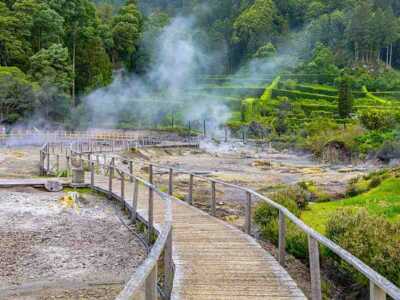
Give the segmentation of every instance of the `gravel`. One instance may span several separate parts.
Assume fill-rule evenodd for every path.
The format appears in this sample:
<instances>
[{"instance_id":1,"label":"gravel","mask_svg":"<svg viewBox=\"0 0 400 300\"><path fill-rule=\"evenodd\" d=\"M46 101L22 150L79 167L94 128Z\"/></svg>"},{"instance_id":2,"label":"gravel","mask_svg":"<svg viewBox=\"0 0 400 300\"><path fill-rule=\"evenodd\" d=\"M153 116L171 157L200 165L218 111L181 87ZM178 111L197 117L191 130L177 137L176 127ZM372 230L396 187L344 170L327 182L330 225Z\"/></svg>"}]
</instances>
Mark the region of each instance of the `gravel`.
<instances>
[{"instance_id":1,"label":"gravel","mask_svg":"<svg viewBox=\"0 0 400 300\"><path fill-rule=\"evenodd\" d=\"M129 222L118 205L104 198L94 194L83 194L75 207L67 207L60 199L66 194L62 193L49 193L32 189L27 191L5 190L0 190L0 299L4 295L10 295L4 299L54 299L113 299L125 282L146 257L145 250L138 239L121 223L120 217L127 223ZM17 296L11 297L14 290L18 290ZM37 288L41 286L47 289Z\"/></svg>"}]
</instances>

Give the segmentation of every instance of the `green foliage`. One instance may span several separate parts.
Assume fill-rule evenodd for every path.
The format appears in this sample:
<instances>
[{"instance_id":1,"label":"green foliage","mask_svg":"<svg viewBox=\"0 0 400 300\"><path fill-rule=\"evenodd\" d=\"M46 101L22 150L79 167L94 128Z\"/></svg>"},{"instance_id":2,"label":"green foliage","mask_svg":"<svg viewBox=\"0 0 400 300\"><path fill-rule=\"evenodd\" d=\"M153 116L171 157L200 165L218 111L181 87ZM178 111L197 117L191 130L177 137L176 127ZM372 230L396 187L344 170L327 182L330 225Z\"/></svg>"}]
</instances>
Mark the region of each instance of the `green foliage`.
<instances>
[{"instance_id":1,"label":"green foliage","mask_svg":"<svg viewBox=\"0 0 400 300\"><path fill-rule=\"evenodd\" d=\"M301 67L301 71L306 73L313 74L318 74L320 79L319 83L324 83L323 80L326 76L335 78L338 77L340 72L338 67L336 66L333 52L330 48L325 46L321 43L318 43L315 48L313 55L310 61Z\"/></svg>"},{"instance_id":2,"label":"green foliage","mask_svg":"<svg viewBox=\"0 0 400 300\"><path fill-rule=\"evenodd\" d=\"M303 134L305 137L303 144L304 148L311 151L317 157L322 157L326 145L327 145L331 142L336 142L344 145L345 149L351 154L359 152L359 145L356 139L364 134L364 130L357 125L350 124L344 128L340 126L336 123L328 119L321 118L308 123L305 127Z\"/></svg>"},{"instance_id":3,"label":"green foliage","mask_svg":"<svg viewBox=\"0 0 400 300\"><path fill-rule=\"evenodd\" d=\"M395 125L396 121L394 113L390 113L375 109L370 109L368 110L362 111L359 118L360 118L361 123L366 129L371 130L383 130L392 129Z\"/></svg>"},{"instance_id":4,"label":"green foliage","mask_svg":"<svg viewBox=\"0 0 400 300\"><path fill-rule=\"evenodd\" d=\"M259 48L253 56L255 58L261 58L265 59L266 58L270 58L276 55L277 51L274 45L270 42L265 45Z\"/></svg>"},{"instance_id":5,"label":"green foliage","mask_svg":"<svg viewBox=\"0 0 400 300\"><path fill-rule=\"evenodd\" d=\"M0 67L0 123L6 123L11 124L19 120L27 114L33 112L37 100L35 91L37 86L31 82L28 78L22 71L15 67Z\"/></svg>"},{"instance_id":6,"label":"green foliage","mask_svg":"<svg viewBox=\"0 0 400 300\"><path fill-rule=\"evenodd\" d=\"M260 98L260 103L261 107L264 107L268 105L270 101L272 96L273 90L277 88L278 85L281 78L278 75L278 77L274 79L272 83L267 86L264 92Z\"/></svg>"},{"instance_id":7,"label":"green foliage","mask_svg":"<svg viewBox=\"0 0 400 300\"><path fill-rule=\"evenodd\" d=\"M365 93L367 97L375 101L380 104L383 104L384 105L388 103L387 101L379 97L374 95L370 92L368 90L366 86L363 86L362 89L363 92Z\"/></svg>"},{"instance_id":8,"label":"green foliage","mask_svg":"<svg viewBox=\"0 0 400 300\"><path fill-rule=\"evenodd\" d=\"M70 66L69 61L68 49L63 47L61 44L53 44L47 49L43 49L38 52L30 58L31 66L30 73L33 79L41 84L45 83L49 83L60 90L60 92L68 93L72 85L72 71Z\"/></svg>"},{"instance_id":9,"label":"green foliage","mask_svg":"<svg viewBox=\"0 0 400 300\"><path fill-rule=\"evenodd\" d=\"M356 138L357 143L360 145L360 152L364 154L372 153L376 153L378 151L382 148L386 141L394 141L396 137L396 133L391 131L381 132L383 131L370 131Z\"/></svg>"},{"instance_id":10,"label":"green foliage","mask_svg":"<svg viewBox=\"0 0 400 300\"><path fill-rule=\"evenodd\" d=\"M305 92L298 91L296 90L292 90L274 89L272 95L274 97L288 97L291 99L305 99L324 100L328 100L334 102L336 102L338 98L336 97L338 96L332 96L321 94L317 94Z\"/></svg>"},{"instance_id":11,"label":"green foliage","mask_svg":"<svg viewBox=\"0 0 400 300\"><path fill-rule=\"evenodd\" d=\"M275 3L271 0L255 0L254 4L249 7L242 12L235 21L233 25L234 32L233 37L233 41L236 43L242 43L247 50L252 52L256 50L265 43L264 36L273 31L273 24L275 12Z\"/></svg>"},{"instance_id":12,"label":"green foliage","mask_svg":"<svg viewBox=\"0 0 400 300\"><path fill-rule=\"evenodd\" d=\"M366 210L356 210L349 209L345 210L341 210L331 216L327 223L326 230L326 234L329 239L338 244L395 284L400 285L400 253L398 250L400 246L400 223L393 223L389 222L384 218L370 215ZM352 267L331 253L331 256L338 261L338 266L352 276L357 281L367 286L368 280Z\"/></svg>"},{"instance_id":13,"label":"green foliage","mask_svg":"<svg viewBox=\"0 0 400 300\"><path fill-rule=\"evenodd\" d=\"M305 223L322 233L325 233L325 227L328 221L334 213L343 208L358 210L362 208L366 209L369 214L383 217L392 222L400 221L400 186L399 171L395 169L394 171L379 172L368 177L361 177L351 182L348 188L348 193L357 196L349 196L341 200L310 205L308 210L302 212L301 217ZM373 181L382 181L377 187L373 187L376 183Z\"/></svg>"},{"instance_id":14,"label":"green foliage","mask_svg":"<svg viewBox=\"0 0 400 300\"><path fill-rule=\"evenodd\" d=\"M137 44L141 30L141 26L142 22L140 13L135 4L128 4L122 7L121 7L117 15L113 18L112 25L112 33L114 45L114 49L116 57L117 58L126 65L129 70L133 70L132 69L134 65L133 59L133 55L137 49Z\"/></svg>"},{"instance_id":15,"label":"green foliage","mask_svg":"<svg viewBox=\"0 0 400 300\"><path fill-rule=\"evenodd\" d=\"M350 117L351 112L352 114L353 108L353 98L351 90L351 82L349 78L349 77L344 76L346 77L341 78L339 88L339 89L338 112L341 118L345 119Z\"/></svg>"},{"instance_id":16,"label":"green foliage","mask_svg":"<svg viewBox=\"0 0 400 300\"><path fill-rule=\"evenodd\" d=\"M277 244L278 240L278 231L279 233L278 223L279 211L271 207L266 203L262 201L257 207L255 211L254 218L255 222L259 227L261 231L261 237L274 243ZM298 187L292 187L277 193L273 196L273 200L285 207L298 217L301 213L301 209L305 209L307 206L307 202L303 190ZM295 256L299 258L305 258L308 256L307 245L307 236L302 232L293 224L289 222L287 225L286 241L287 251Z\"/></svg>"}]
</instances>

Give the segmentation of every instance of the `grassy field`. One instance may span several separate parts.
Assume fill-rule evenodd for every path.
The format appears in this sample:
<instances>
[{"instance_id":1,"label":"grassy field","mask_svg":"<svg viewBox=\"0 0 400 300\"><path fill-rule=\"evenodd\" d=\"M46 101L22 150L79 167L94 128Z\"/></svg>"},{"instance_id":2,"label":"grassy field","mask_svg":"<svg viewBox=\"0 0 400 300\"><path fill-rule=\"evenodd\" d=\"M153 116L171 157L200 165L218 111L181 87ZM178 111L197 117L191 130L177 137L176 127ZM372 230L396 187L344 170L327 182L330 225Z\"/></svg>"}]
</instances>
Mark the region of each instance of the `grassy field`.
<instances>
[{"instance_id":1,"label":"grassy field","mask_svg":"<svg viewBox=\"0 0 400 300\"><path fill-rule=\"evenodd\" d=\"M376 215L384 216L391 221L400 221L400 178L390 178L383 181L381 185L363 194L354 197L332 202L310 204L309 210L303 212L301 217L305 223L321 233L324 233L326 224L330 216L339 209L344 208L352 208L356 209L363 208L367 209L369 213Z\"/></svg>"}]
</instances>

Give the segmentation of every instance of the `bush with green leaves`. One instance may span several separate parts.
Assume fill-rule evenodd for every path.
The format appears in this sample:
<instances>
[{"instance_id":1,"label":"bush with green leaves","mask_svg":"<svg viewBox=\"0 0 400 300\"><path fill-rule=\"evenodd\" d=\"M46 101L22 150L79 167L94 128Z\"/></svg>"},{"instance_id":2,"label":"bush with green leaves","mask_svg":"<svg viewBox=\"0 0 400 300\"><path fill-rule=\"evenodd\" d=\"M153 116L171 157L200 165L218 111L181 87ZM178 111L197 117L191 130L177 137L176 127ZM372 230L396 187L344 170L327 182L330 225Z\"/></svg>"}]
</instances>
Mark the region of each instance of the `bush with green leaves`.
<instances>
[{"instance_id":1,"label":"bush with green leaves","mask_svg":"<svg viewBox=\"0 0 400 300\"><path fill-rule=\"evenodd\" d=\"M343 209L339 211L331 216L326 227L326 236L334 242L348 251L395 284L400 286L400 223L391 223L382 217L369 215L366 210ZM327 251L327 255L334 259L340 269L351 275L353 279L362 284L367 285L369 281L352 267L330 251Z\"/></svg>"},{"instance_id":2,"label":"bush with green leaves","mask_svg":"<svg viewBox=\"0 0 400 300\"><path fill-rule=\"evenodd\" d=\"M367 109L369 110L362 111L359 116L361 123L366 129L371 130L385 130L390 129L394 127L396 123L396 118L395 114L389 112L376 109Z\"/></svg>"},{"instance_id":3,"label":"bush with green leaves","mask_svg":"<svg viewBox=\"0 0 400 300\"><path fill-rule=\"evenodd\" d=\"M262 239L267 240L275 244L278 244L279 229L278 224L279 212L277 209L273 208L266 202L261 202L256 208L254 216L255 223L259 226L261 237ZM299 217L302 210L306 209L308 202L308 198L304 190L297 186L290 187L276 193L272 197L273 200L285 207L296 216ZM305 258L308 256L307 243L307 236L292 223L288 221L287 225L286 236L286 250L297 258Z\"/></svg>"}]
</instances>

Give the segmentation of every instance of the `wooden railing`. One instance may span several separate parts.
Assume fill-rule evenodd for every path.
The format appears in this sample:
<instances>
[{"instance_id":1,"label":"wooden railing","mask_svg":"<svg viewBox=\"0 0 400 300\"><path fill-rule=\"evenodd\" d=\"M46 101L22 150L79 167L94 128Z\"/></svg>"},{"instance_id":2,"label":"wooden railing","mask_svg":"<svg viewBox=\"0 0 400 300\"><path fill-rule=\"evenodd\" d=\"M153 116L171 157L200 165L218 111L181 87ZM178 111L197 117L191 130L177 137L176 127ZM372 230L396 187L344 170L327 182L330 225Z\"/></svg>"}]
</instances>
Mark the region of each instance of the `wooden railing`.
<instances>
[{"instance_id":1,"label":"wooden railing","mask_svg":"<svg viewBox=\"0 0 400 300\"><path fill-rule=\"evenodd\" d=\"M130 132L132 133L118 132L97 131L89 132L79 132L59 131L51 132L29 131L20 131L22 132L8 134L0 133L0 145L9 142L15 142L20 141L26 144L42 145L46 143L65 141L87 141L87 143L94 141L106 141L110 142L115 141L119 141L125 144L128 142L136 142L142 146L158 144L165 140L160 136L152 136L142 135L138 133ZM177 136L174 137L170 136L166 139L171 142L199 143L200 137L194 136L179 137Z\"/></svg>"},{"instance_id":2,"label":"wooden railing","mask_svg":"<svg viewBox=\"0 0 400 300\"><path fill-rule=\"evenodd\" d=\"M279 232L278 237L279 257L279 261L282 266L285 266L286 247L286 222L289 220L308 236L309 261L311 282L311 295L313 300L322 300L321 279L319 245L322 245L326 247L369 279L370 285L370 300L377 300L386 299L386 294L396 300L400 300L400 289L387 279L378 273L359 259L341 247L311 228L293 214L286 208L266 197L250 189L233 184L210 178L191 171L160 165L150 163L148 168L152 170L157 169L163 171L158 174L168 174L168 194L172 196L174 192L174 175L181 174L189 176L188 185L188 194L186 199L189 204L193 205L193 193L195 186L195 178L209 183L211 189L209 203L209 211L211 215L216 216L216 209L217 205L216 192L218 186L225 187L246 193L245 210L245 221L243 225L244 231L251 236L252 228L252 204L255 200L264 201L270 206L279 211ZM141 162L135 161L128 161L130 165ZM148 164L146 161L141 163ZM124 159L124 163L128 162Z\"/></svg>"},{"instance_id":3,"label":"wooden railing","mask_svg":"<svg viewBox=\"0 0 400 300\"><path fill-rule=\"evenodd\" d=\"M54 173L54 168L59 168L60 159L60 155L65 155L67 168L71 168L70 164L72 160L84 170L89 170L90 176L90 183L85 183L85 185L108 196L109 198L117 200L129 211L132 222L139 220L147 226L147 236L148 255L146 259L139 267L129 280L122 291L117 298L119 300L124 300L141 298L144 290L144 295L146 300L152 300L159 299L159 295L164 299L169 299L171 295L174 275L174 266L172 258L172 202L170 196L158 190L152 183L152 171L150 170L149 180L147 181L115 165L113 159L109 162L94 161L91 154L97 149L97 151L104 150L98 142L93 141L88 144L74 143L68 146L62 143L45 144L40 151L40 170L43 175L50 175ZM164 222L157 230L154 225L154 197L157 196L164 202ZM139 190L140 186L148 190L148 213L147 218L137 213ZM96 182L96 175L101 173L108 174L108 189L106 189ZM125 195L125 184L128 180L134 186L132 198L128 199L127 195ZM113 191L113 180L120 180L121 191ZM159 274L158 266L162 257L162 265L163 275ZM90 149L90 152L82 152L85 148ZM153 245L153 239L155 233L157 237ZM162 281L161 287L157 284ZM56 160L52 159L56 156ZM56 166L52 166L55 162Z\"/></svg>"},{"instance_id":4,"label":"wooden railing","mask_svg":"<svg viewBox=\"0 0 400 300\"><path fill-rule=\"evenodd\" d=\"M168 174L168 192L169 196L173 196L174 192L174 177L177 173L189 176L188 185L188 193L186 199L187 202L192 205L194 201L193 196L195 186L195 179L209 183L211 190L209 202L209 210L211 215L215 216L217 211L217 199L216 195L217 187L223 187L240 191L246 194L244 231L251 236L252 230L252 205L255 200L264 201L270 206L279 211L279 233L278 237L279 257L279 261L282 266L285 266L286 246L286 231L287 221L291 222L307 235L308 239L309 259L311 283L311 294L313 300L318 300L322 299L321 281L320 260L319 247L322 245L330 250L365 276L370 282L370 299L377 300L386 299L387 294L395 300L400 300L400 289L391 282L350 253L308 226L293 214L286 208L266 197L250 189L229 183L207 177L196 172L140 161L128 160L124 158L122 162L118 162L119 157L113 157L110 162L105 164L110 170L115 169L118 164L122 165L128 163L129 167L129 172L119 169L120 174L124 174L128 176L132 176L134 164L139 163L148 165L149 175L148 189L167 197L154 186L153 179L156 170L160 170L159 175ZM155 277L151 268L155 266L151 264L146 269L142 276L137 272L123 292L126 297L136 291L141 284L149 278ZM92 164L99 164L99 158L93 161L90 154L94 152L88 152L89 158L84 160ZM44 157L50 152L44 148L41 152ZM112 193L111 189L113 176L110 176L110 189L108 192ZM149 217L149 227L151 232L152 224L152 218ZM136 182L145 182L138 177L134 176ZM149 214L152 214L150 202L149 198ZM74 154L80 156L83 160L81 151ZM46 157L41 165L45 168ZM163 234L158 237L168 240ZM133 205L131 213L135 213L135 209ZM153 254L157 257L158 252ZM169 202L171 198L167 198Z\"/></svg>"}]
</instances>

